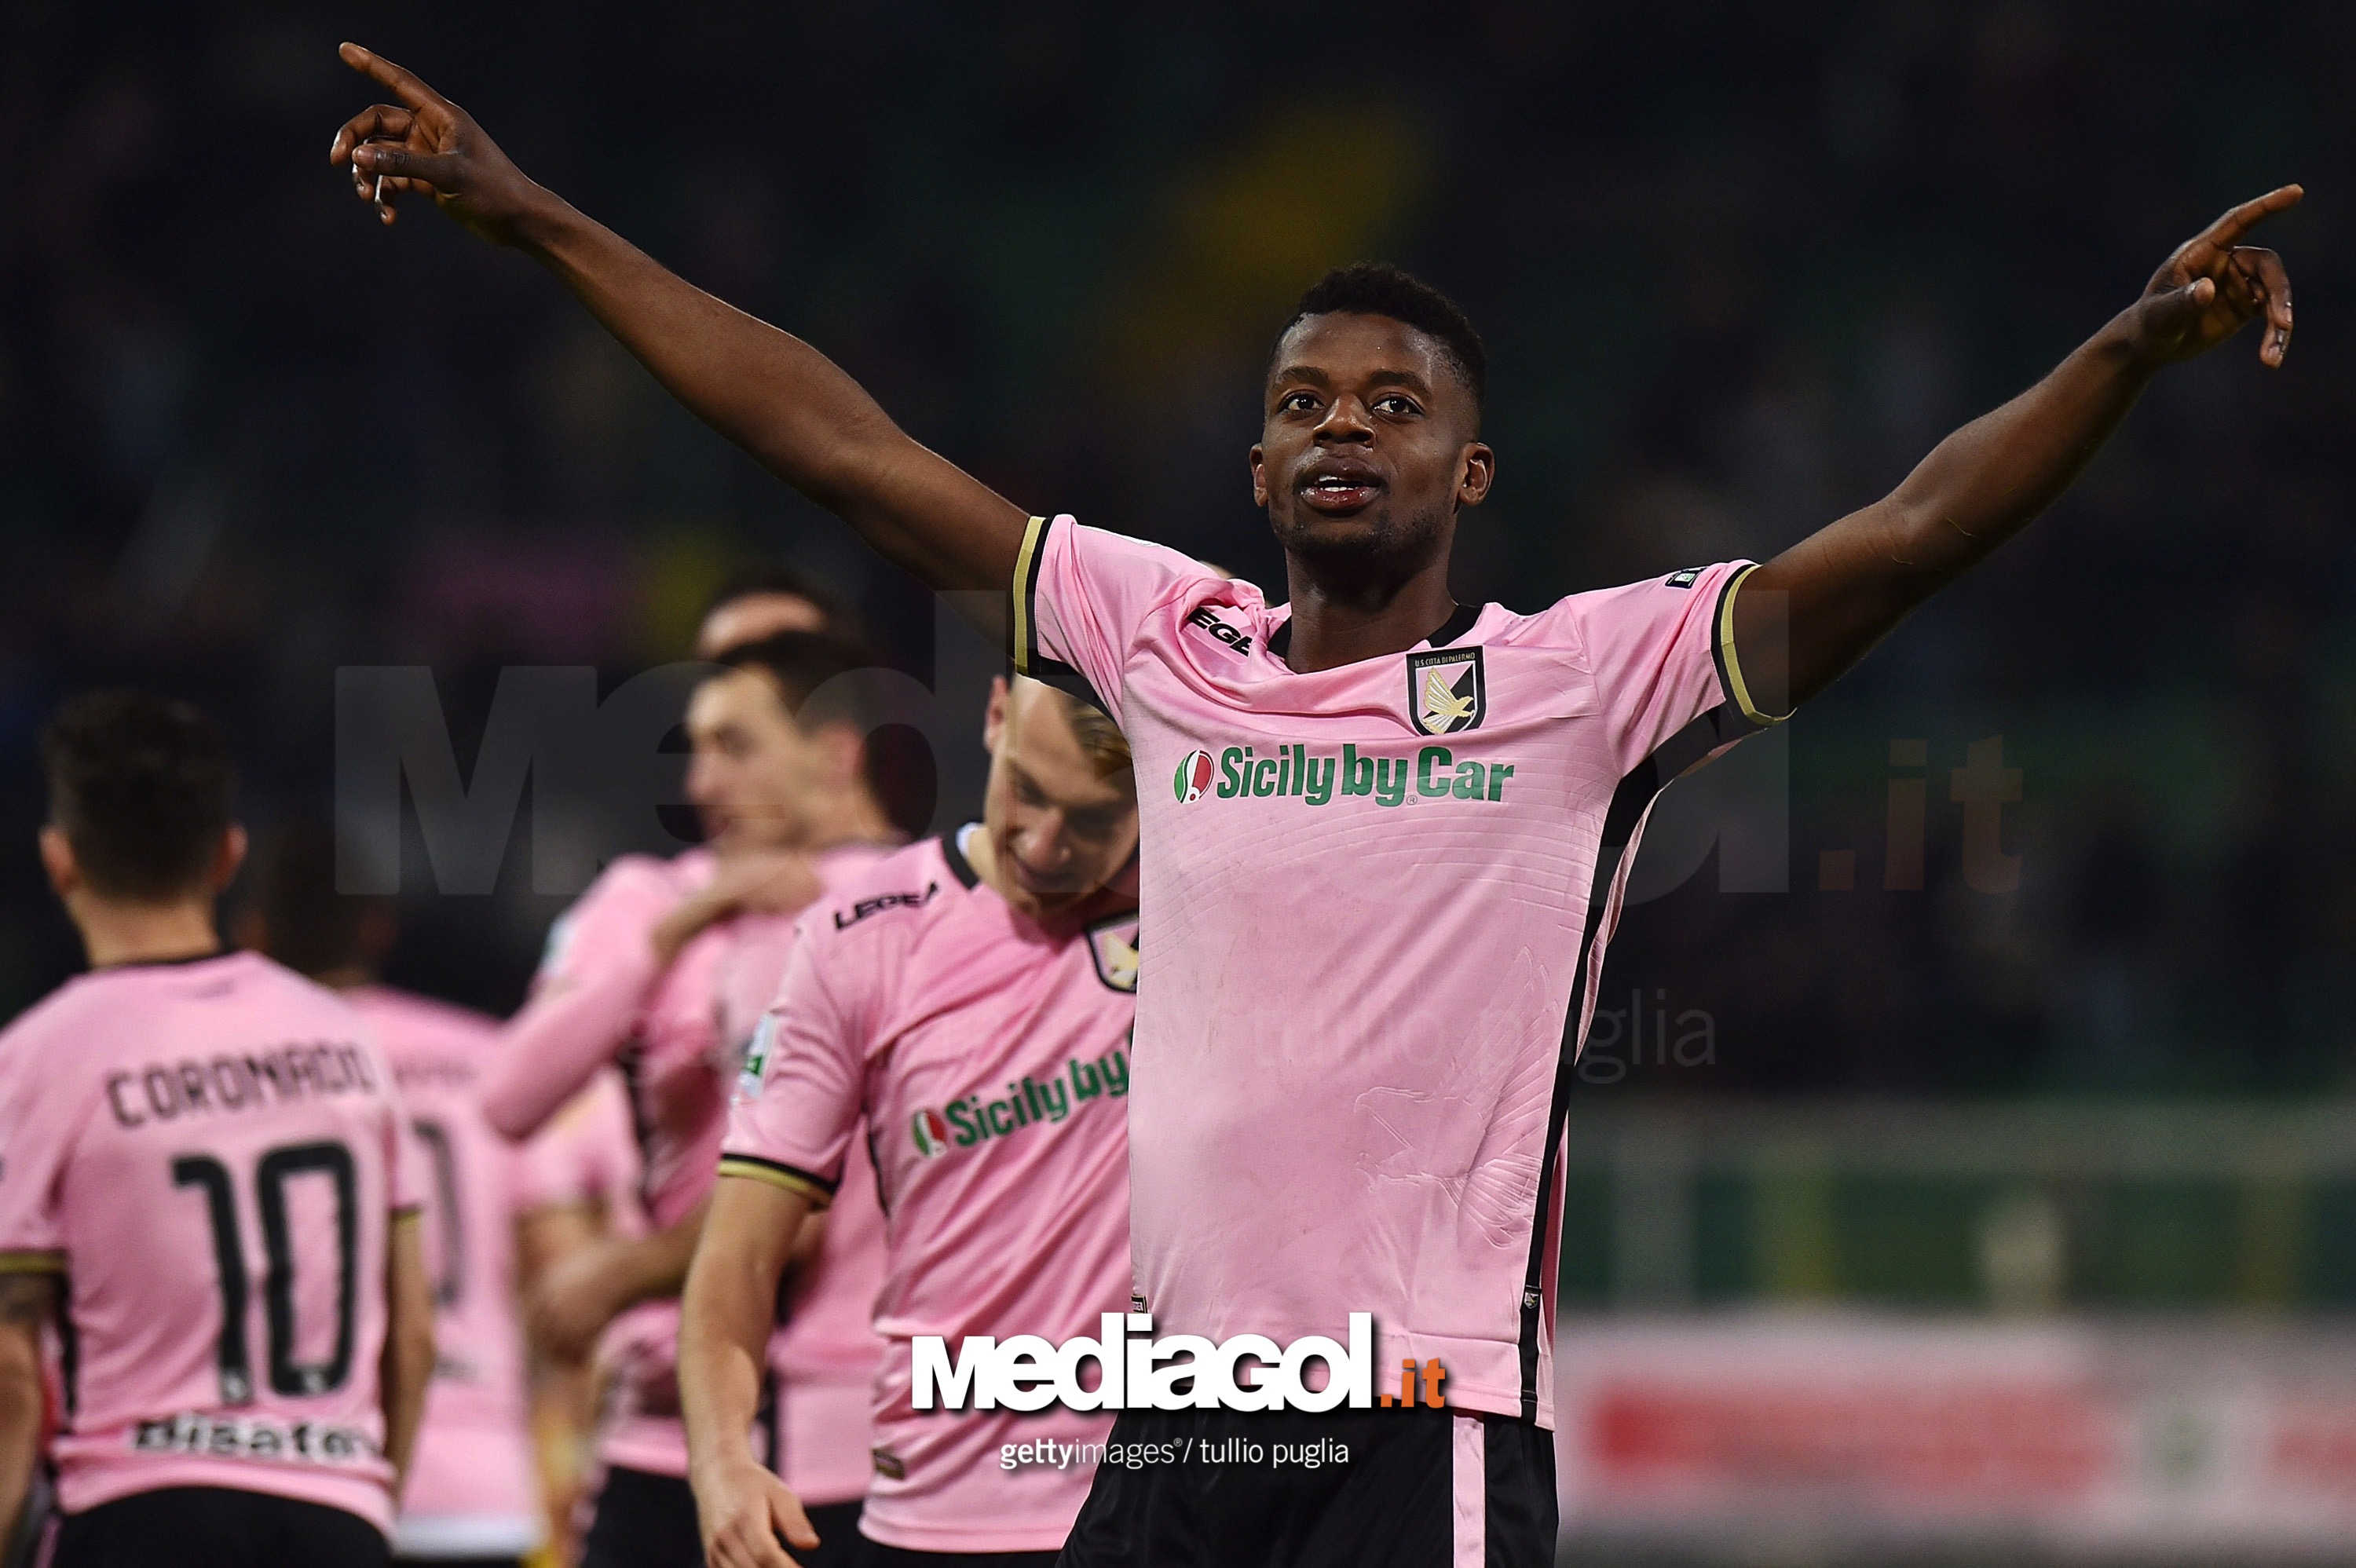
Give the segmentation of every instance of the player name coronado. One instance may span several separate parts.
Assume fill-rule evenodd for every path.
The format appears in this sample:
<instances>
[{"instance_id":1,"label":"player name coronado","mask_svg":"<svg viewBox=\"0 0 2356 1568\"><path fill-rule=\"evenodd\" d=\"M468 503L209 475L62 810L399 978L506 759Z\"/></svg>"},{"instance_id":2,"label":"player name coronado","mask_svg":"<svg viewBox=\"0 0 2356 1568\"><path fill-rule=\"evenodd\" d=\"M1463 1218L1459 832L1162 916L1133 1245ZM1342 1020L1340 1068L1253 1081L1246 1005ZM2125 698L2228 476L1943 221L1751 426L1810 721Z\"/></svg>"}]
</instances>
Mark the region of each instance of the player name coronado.
<instances>
[{"instance_id":1,"label":"player name coronado","mask_svg":"<svg viewBox=\"0 0 2356 1568\"><path fill-rule=\"evenodd\" d=\"M1059 1345L1037 1336L965 1336L953 1363L944 1336L914 1336L911 1401L915 1409L1038 1411L1055 1403L1075 1411L1220 1408L1237 1411L1373 1409L1376 1347L1370 1313L1349 1314L1346 1345L1324 1336L1306 1336L1282 1347L1264 1336L1246 1334L1215 1343L1202 1336L1181 1334L1151 1339L1151 1317L1141 1313L1102 1313L1099 1337L1071 1339ZM1325 1369L1322 1387L1308 1386L1312 1365ZM1081 1373L1091 1365L1098 1371L1094 1387L1084 1385Z\"/></svg>"}]
</instances>

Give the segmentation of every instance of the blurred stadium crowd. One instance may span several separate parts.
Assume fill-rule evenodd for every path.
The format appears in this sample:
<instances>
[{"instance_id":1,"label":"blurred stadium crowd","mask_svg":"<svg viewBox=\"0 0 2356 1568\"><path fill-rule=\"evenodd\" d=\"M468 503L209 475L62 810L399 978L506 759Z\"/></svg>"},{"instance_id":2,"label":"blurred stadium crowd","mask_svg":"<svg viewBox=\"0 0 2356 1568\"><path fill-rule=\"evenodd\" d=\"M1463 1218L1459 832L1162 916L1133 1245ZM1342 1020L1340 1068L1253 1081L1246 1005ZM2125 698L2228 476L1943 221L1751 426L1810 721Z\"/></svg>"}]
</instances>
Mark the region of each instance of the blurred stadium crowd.
<instances>
[{"instance_id":1,"label":"blurred stadium crowd","mask_svg":"<svg viewBox=\"0 0 2356 1568\"><path fill-rule=\"evenodd\" d=\"M1262 354L1299 290L1338 260L1392 257L1460 297L1490 338L1498 489L1460 545L1458 596L1530 607L1574 589L1776 548L1886 488L1948 428L2012 391L2130 299L2168 247L2236 196L2297 177L2311 199L2278 233L2306 305L2290 368L2265 378L2238 347L2168 379L2056 515L1913 622L1791 731L1791 891L1723 894L1708 873L1631 912L1601 994L1653 989L1715 1020L1708 1061L1643 1065L1610 1091L2305 1091L2345 1086L2356 995L2356 548L2351 253L2342 184L2356 131L2341 77L2356 12L2310 5L2249 25L2119 3L1478 5L1309 13L1033 4L691 7L419 5L341 23L272 4L0 7L0 1016L27 1005L72 966L70 935L38 882L33 734L62 692L107 680L196 699L230 728L254 825L327 808L338 667L429 664L466 759L502 666L594 664L609 683L683 654L703 597L736 564L780 559L833 586L902 668L930 677L932 607L850 536L682 414L543 277L419 213L380 237L325 161L324 130L365 101L332 52L342 25L481 112L525 168L705 285L837 355L913 430L1024 503L1163 539L1267 582L1278 561L1245 480ZM531 893L521 828L498 893L442 897L412 869L393 982L507 1012L560 900ZM1993 735L2022 784L2003 821L2015 891L1968 886L1949 774ZM1889 783L1928 781L1923 889L1885 889ZM1848 890L1823 857L1854 852Z\"/></svg>"}]
</instances>

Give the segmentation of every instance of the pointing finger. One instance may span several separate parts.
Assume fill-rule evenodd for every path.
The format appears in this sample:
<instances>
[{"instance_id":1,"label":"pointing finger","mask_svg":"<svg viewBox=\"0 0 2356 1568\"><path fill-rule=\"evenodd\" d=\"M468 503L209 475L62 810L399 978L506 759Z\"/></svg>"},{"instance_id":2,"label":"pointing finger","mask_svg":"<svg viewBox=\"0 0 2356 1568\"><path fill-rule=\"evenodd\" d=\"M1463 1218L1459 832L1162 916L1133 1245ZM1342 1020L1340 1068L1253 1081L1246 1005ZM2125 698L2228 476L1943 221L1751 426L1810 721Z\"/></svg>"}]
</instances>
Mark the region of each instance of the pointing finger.
<instances>
[{"instance_id":1,"label":"pointing finger","mask_svg":"<svg viewBox=\"0 0 2356 1568\"><path fill-rule=\"evenodd\" d=\"M2188 251L2188 263L2213 261L2217 253L2230 251L2243 236L2267 217L2296 206L2303 196L2303 187L2292 183L2231 208L2197 237Z\"/></svg>"},{"instance_id":2,"label":"pointing finger","mask_svg":"<svg viewBox=\"0 0 2356 1568\"><path fill-rule=\"evenodd\" d=\"M431 107L447 107L446 101L412 73L356 44L348 42L339 45L338 53L343 61L384 87L411 110L422 110Z\"/></svg>"}]
</instances>

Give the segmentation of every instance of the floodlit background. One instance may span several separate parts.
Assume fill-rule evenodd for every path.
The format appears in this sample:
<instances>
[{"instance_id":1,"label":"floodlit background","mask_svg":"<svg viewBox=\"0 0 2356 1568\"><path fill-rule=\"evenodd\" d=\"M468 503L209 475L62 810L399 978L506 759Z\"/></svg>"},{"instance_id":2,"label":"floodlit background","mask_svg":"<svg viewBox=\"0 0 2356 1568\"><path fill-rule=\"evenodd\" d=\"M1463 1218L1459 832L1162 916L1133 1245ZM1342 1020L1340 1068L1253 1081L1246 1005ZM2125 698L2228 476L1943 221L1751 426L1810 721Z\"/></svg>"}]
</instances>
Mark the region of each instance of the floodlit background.
<instances>
[{"instance_id":1,"label":"floodlit background","mask_svg":"<svg viewBox=\"0 0 2356 1568\"><path fill-rule=\"evenodd\" d=\"M2356 11L2344 6L1808 3L1162 7L1061 5L412 5L323 22L301 6L5 4L0 23L0 1016L36 999L77 961L35 867L33 734L61 693L104 679L195 698L230 725L254 826L330 809L338 668L427 666L465 766L509 667L594 665L606 688L681 656L701 598L732 565L778 558L832 583L911 677L971 684L978 655L937 649L932 601L674 407L549 281L420 209L383 233L323 158L332 129L373 95L332 56L344 28L465 102L527 169L699 282L837 355L915 432L1026 505L1164 539L1277 588L1280 566L1245 483L1261 357L1298 292L1335 261L1391 257L1455 293L1489 337L1499 487L1462 536L1457 593L1529 609L1569 591L1780 546L1887 489L1945 430L2023 385L2129 300L2167 251L2233 200L2298 178L2308 205L2269 230L2300 289L2290 367L2263 373L2253 336L2165 379L2080 487L2024 540L1905 627L1752 764L1750 825L1627 917L1574 1116L1564 1287L1569 1551L1800 1564L2135 1552L2225 1563L2276 1550L2356 1560L2356 1364L2337 1327L2356 1299L2356 1120L2344 1110L2356 990L2356 608L2351 542ZM535 864L535 820L557 813L573 869L663 838L659 817L529 792L491 893L446 892L411 830L394 980L498 1011L518 1000L568 869ZM946 823L973 772L965 752L938 758Z\"/></svg>"}]
</instances>

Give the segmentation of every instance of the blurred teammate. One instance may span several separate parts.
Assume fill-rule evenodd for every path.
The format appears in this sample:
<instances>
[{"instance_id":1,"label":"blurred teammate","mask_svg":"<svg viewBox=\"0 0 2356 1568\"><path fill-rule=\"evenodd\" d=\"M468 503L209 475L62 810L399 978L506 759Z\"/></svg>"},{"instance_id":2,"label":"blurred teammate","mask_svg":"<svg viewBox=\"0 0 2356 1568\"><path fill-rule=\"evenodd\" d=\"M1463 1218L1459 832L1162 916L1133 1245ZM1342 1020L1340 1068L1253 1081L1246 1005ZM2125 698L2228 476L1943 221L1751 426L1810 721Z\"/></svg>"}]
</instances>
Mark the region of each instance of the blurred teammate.
<instances>
[{"instance_id":1,"label":"blurred teammate","mask_svg":"<svg viewBox=\"0 0 2356 1568\"><path fill-rule=\"evenodd\" d=\"M91 967L0 1034L0 1518L14 1521L36 1461L41 1326L59 1312L66 1413L57 1440L58 1565L381 1563L433 1357L431 1303L415 1216L418 1176L389 1066L368 1023L333 994L254 954L220 952L213 908L245 848L230 815L230 771L220 735L190 708L136 694L96 691L68 700L43 738L51 819L39 835L43 866L83 939Z\"/></svg>"},{"instance_id":2,"label":"blurred teammate","mask_svg":"<svg viewBox=\"0 0 2356 1568\"><path fill-rule=\"evenodd\" d=\"M395 1556L403 1561L513 1564L541 1543L544 1529L529 1432L525 1349L519 1311L516 1223L534 1201L525 1180L526 1156L490 1131L477 1104L477 1082L497 1042L498 1023L477 1013L380 986L376 972L394 936L388 905L336 892L336 836L324 827L300 825L279 831L255 858L252 896L236 926L242 944L338 992L374 1025L401 1091L425 1166L423 1244L432 1287L437 1354L412 1471L394 1533Z\"/></svg>"},{"instance_id":3,"label":"blurred teammate","mask_svg":"<svg viewBox=\"0 0 2356 1568\"><path fill-rule=\"evenodd\" d=\"M867 865L896 838L865 782L864 731L851 688L866 661L857 650L818 634L788 632L729 655L731 667L699 685L691 699L689 795L703 816L708 844L668 862L635 856L618 859L559 923L532 998L512 1022L482 1103L491 1124L510 1138L527 1136L602 1067L619 1062L630 1088L644 1163L643 1195L653 1232L603 1244L557 1264L534 1309L534 1327L559 1355L600 1341L599 1360L614 1370L611 1406L599 1449L607 1469L584 1552L591 1566L700 1561L675 1379L676 1300L714 1175L727 1098L741 1059L720 1032L716 999L739 918L792 914L830 884ZM857 1490L834 1500L855 1511ZM863 1430L844 1439L863 1447Z\"/></svg>"},{"instance_id":4,"label":"blurred teammate","mask_svg":"<svg viewBox=\"0 0 2356 1568\"><path fill-rule=\"evenodd\" d=\"M696 658L718 663L729 651L788 632L826 632L849 638L858 636L833 597L799 574L781 565L765 564L742 569L729 575L714 593L699 625L694 649Z\"/></svg>"},{"instance_id":5,"label":"blurred teammate","mask_svg":"<svg viewBox=\"0 0 2356 1568\"><path fill-rule=\"evenodd\" d=\"M1066 1554L1070 1563L1551 1562L1556 1549L1550 1348L1561 1206L1558 1157L1573 1061L1645 810L1667 781L1825 688L1917 605L2025 526L2074 479L2157 373L2263 318L2260 359L2279 365L2291 334L2290 288L2278 257L2239 240L2301 194L2290 186L2232 210L2169 257L2138 298L2032 389L1944 440L1890 495L1759 565L1732 560L1563 600L1536 615L1455 603L1447 579L1459 517L1489 494L1496 455L1481 439L1485 351L1453 304L1393 268L1341 268L1309 292L1269 357L1250 475L1287 560L1289 603L1277 605L1168 549L1020 509L900 432L860 387L809 346L711 299L522 176L471 119L401 69L348 45L345 58L400 97L349 122L330 149L384 217L410 191L546 265L691 410L937 588L1012 587L1017 668L1093 690L1135 747L1147 791L1141 899L1147 955L1130 1131L1137 1285L1161 1333L1339 1337L1352 1311L1374 1315L1379 1367L1437 1361L1449 1410L1125 1413L1120 1438L1344 1442L1350 1462L1304 1470L1104 1467Z\"/></svg>"},{"instance_id":6,"label":"blurred teammate","mask_svg":"<svg viewBox=\"0 0 2356 1568\"><path fill-rule=\"evenodd\" d=\"M763 1062L732 1116L722 1173L683 1308L680 1373L710 1563L780 1565L779 1533L806 1564L818 1540L836 1551L827 1522L809 1520L792 1488L763 1469L744 1435L756 1402L770 1299L805 1214L826 1204L858 1157L862 1115L889 1218L887 1275L873 1311L893 1345L873 1384L874 1471L862 1520L862 1565L985 1561L1027 1568L1051 1563L1087 1489L1088 1465L1001 1467L1000 1447L1026 1441L1102 1442L1110 1417L1066 1412L916 1414L910 1407L910 1336L1035 1333L1054 1340L1098 1331L1100 1313L1123 1309L1130 1291L1124 1107L1137 978L1133 882L1137 801L1127 746L1104 715L1033 681L995 686L985 728L991 756L983 824L903 850L812 909L764 1032Z\"/></svg>"}]
</instances>

